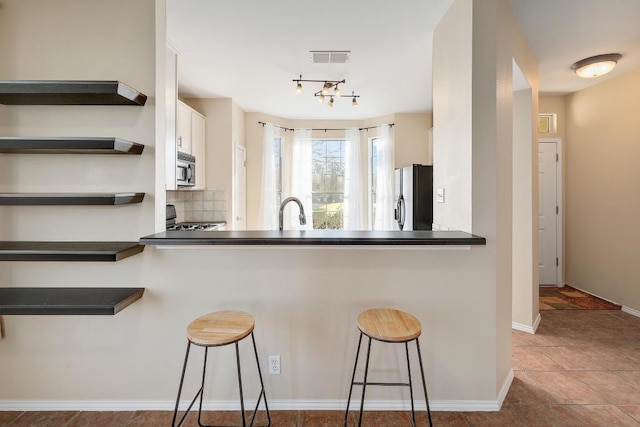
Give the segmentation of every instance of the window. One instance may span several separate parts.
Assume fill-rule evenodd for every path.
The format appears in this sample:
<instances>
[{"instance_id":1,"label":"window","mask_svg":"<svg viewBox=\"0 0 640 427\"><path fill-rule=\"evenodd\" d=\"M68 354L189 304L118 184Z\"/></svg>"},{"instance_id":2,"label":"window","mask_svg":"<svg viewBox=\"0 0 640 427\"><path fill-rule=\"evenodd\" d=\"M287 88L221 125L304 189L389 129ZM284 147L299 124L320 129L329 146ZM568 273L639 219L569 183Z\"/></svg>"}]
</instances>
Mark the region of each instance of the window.
<instances>
[{"instance_id":1,"label":"window","mask_svg":"<svg viewBox=\"0 0 640 427\"><path fill-rule=\"evenodd\" d=\"M345 140L318 140L314 139L312 143L312 189L313 229L343 229L343 222L344 181L345 167Z\"/></svg>"},{"instance_id":2,"label":"window","mask_svg":"<svg viewBox=\"0 0 640 427\"><path fill-rule=\"evenodd\" d=\"M368 214L370 229L373 229L374 219L375 219L376 201L376 194L378 162L378 144L379 138L375 137L369 139L369 152L370 156L369 161L369 186L370 190L369 197Z\"/></svg>"}]
</instances>

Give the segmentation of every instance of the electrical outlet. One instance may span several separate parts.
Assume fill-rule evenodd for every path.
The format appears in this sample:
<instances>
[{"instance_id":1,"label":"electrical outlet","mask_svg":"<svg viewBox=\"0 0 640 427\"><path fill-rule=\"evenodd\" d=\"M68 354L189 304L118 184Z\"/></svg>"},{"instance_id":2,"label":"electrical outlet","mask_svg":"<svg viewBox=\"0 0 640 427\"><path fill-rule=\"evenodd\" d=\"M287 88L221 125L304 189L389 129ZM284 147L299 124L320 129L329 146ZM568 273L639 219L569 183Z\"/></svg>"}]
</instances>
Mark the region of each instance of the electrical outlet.
<instances>
[{"instance_id":1,"label":"electrical outlet","mask_svg":"<svg viewBox=\"0 0 640 427\"><path fill-rule=\"evenodd\" d=\"M279 355L275 355L273 356L269 356L269 374L280 374L280 357Z\"/></svg>"}]
</instances>

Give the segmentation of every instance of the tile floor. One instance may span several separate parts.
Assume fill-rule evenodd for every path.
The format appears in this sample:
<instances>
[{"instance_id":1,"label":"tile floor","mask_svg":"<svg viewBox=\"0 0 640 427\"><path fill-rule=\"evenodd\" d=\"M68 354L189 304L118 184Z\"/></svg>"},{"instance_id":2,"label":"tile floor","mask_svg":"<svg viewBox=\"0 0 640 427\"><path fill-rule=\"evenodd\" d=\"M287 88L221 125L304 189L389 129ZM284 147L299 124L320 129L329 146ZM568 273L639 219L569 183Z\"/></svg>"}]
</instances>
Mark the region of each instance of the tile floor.
<instances>
[{"instance_id":1,"label":"tile floor","mask_svg":"<svg viewBox=\"0 0 640 427\"><path fill-rule=\"evenodd\" d=\"M513 331L513 364L515 378L500 412L433 412L433 421L436 426L640 426L640 318L615 310L551 310L542 312L542 321L536 335ZM172 413L168 412L0 412L0 426L15 427L68 427L91 426L118 427L143 427L170 426ZM308 426L313 427L343 426L343 414L339 411L272 411L272 427ZM390 427L411 425L409 415L403 412L366 412L363 421L365 426ZM239 413L206 413L205 423L237 424ZM418 426L427 426L426 414L420 413ZM190 427L196 426L195 418L191 414L186 425ZM356 414L351 414L350 425L356 425Z\"/></svg>"}]
</instances>

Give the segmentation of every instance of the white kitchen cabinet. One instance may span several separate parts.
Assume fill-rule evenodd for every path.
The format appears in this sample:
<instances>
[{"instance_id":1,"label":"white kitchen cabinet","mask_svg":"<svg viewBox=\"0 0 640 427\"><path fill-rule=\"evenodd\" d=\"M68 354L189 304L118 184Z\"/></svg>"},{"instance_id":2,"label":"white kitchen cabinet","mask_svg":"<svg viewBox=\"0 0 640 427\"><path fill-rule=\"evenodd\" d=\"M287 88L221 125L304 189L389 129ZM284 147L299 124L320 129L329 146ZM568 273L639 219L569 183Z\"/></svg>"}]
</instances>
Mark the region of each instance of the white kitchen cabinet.
<instances>
[{"instance_id":1,"label":"white kitchen cabinet","mask_svg":"<svg viewBox=\"0 0 640 427\"><path fill-rule=\"evenodd\" d=\"M195 190L202 190L206 189L206 167L205 136L206 130L205 121L205 117L201 115L196 111L192 111L191 120L191 153L196 159L196 182L193 188Z\"/></svg>"},{"instance_id":2,"label":"white kitchen cabinet","mask_svg":"<svg viewBox=\"0 0 640 427\"><path fill-rule=\"evenodd\" d=\"M206 118L183 102L178 100L177 115L176 140L176 150L193 155L196 159L196 184L189 189L196 190L202 190L206 188L205 180L206 174L206 159L205 146L206 130Z\"/></svg>"},{"instance_id":3,"label":"white kitchen cabinet","mask_svg":"<svg viewBox=\"0 0 640 427\"><path fill-rule=\"evenodd\" d=\"M177 151L192 154L192 114L193 110L181 101L178 101L177 116L177 130L176 145Z\"/></svg>"}]
</instances>

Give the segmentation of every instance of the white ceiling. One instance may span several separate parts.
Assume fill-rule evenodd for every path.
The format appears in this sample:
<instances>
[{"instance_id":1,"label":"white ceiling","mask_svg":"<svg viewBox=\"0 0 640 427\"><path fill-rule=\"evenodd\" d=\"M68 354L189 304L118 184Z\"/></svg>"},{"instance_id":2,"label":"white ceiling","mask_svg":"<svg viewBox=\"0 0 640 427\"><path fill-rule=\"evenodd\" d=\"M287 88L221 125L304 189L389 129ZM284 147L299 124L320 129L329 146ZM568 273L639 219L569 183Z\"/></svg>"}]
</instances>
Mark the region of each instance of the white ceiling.
<instances>
[{"instance_id":1,"label":"white ceiling","mask_svg":"<svg viewBox=\"0 0 640 427\"><path fill-rule=\"evenodd\" d=\"M242 0L222 1L210 0L168 0L167 13L168 38L179 51L179 83L181 96L205 98L230 97L246 112L259 112L292 119L364 119L402 112L423 112L432 110L431 73L432 31L454 0L405 0L392 2L388 0ZM525 35L540 64L540 91L550 93L570 93L640 66L640 0L510 0ZM346 80L341 92L360 95L358 108L351 108L351 98L337 99L332 110L312 98L322 84L303 84L304 93L296 96L294 81L301 74L303 79L324 80ZM617 52L624 56L610 76L587 80L579 79L569 68L573 62L589 56ZM350 50L351 61L346 64L312 64L309 50Z\"/></svg>"}]
</instances>

